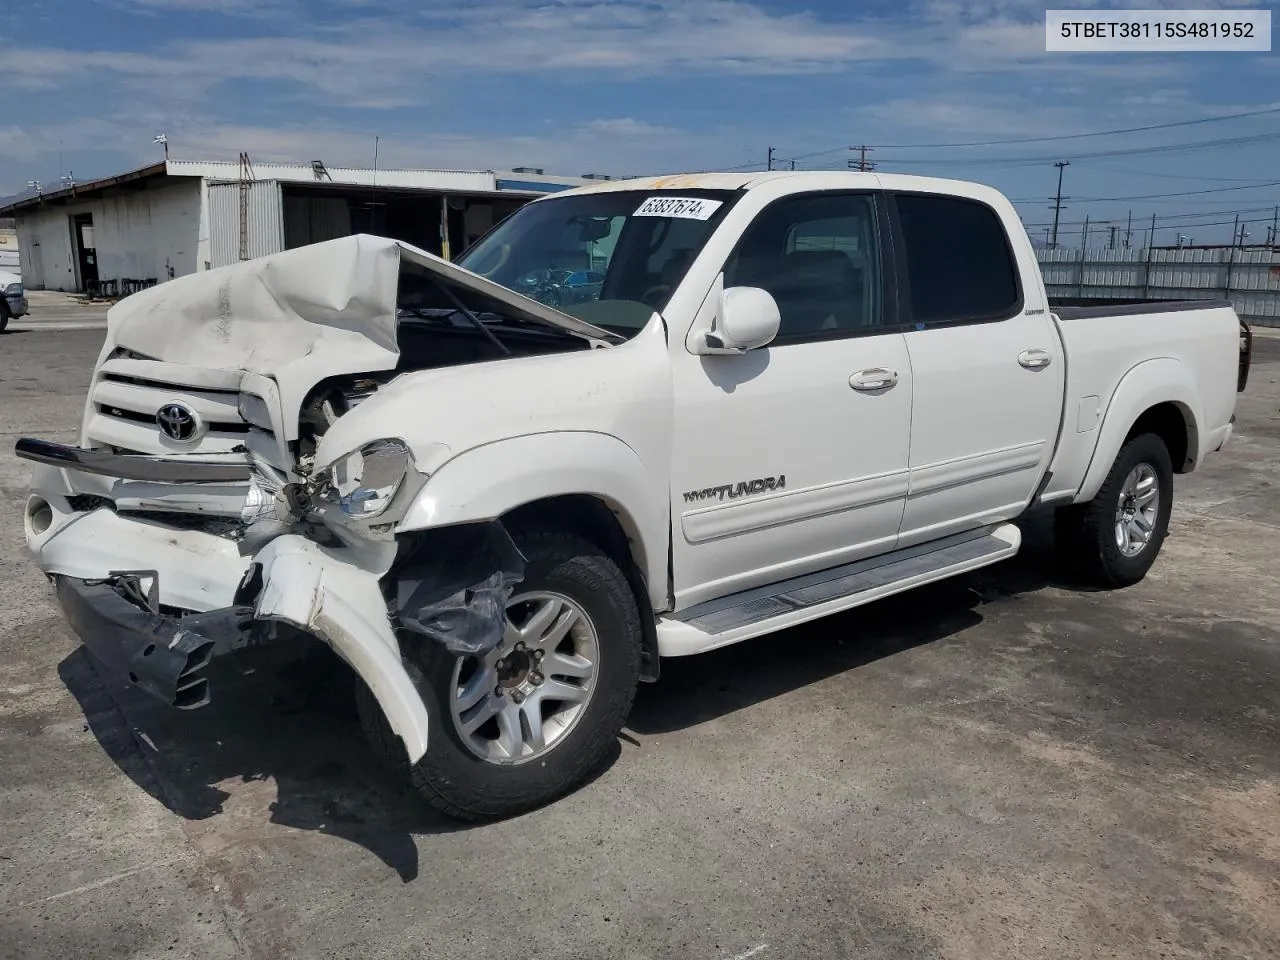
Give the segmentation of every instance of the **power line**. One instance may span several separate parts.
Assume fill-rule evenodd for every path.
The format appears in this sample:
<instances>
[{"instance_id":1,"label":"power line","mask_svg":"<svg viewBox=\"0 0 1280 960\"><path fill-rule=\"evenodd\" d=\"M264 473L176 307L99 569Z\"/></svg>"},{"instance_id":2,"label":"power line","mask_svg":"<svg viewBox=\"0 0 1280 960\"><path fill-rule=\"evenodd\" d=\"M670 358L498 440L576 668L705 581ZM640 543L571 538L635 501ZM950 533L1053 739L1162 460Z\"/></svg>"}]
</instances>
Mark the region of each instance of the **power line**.
<instances>
[{"instance_id":1,"label":"power line","mask_svg":"<svg viewBox=\"0 0 1280 960\"><path fill-rule=\"evenodd\" d=\"M1280 107L1270 107L1257 110L1197 119L1086 133L1067 134L1050 136L996 140L943 143L883 144L878 146L887 149L915 149L1005 145L1049 142L1116 135L1187 126L1280 113Z\"/></svg>"},{"instance_id":2,"label":"power line","mask_svg":"<svg viewBox=\"0 0 1280 960\"><path fill-rule=\"evenodd\" d=\"M1201 190L1156 194L1093 198L1073 198L1076 203L1120 202L1126 201L1176 198L1199 195L1229 192L1242 190L1259 189L1267 187L1280 186L1280 181L1272 181L1261 184L1218 188L1209 188ZM1054 165L1059 167L1059 190L1061 185L1061 169L1059 165L1067 162L1060 161ZM1035 202L1031 200L1020 200L1014 202Z\"/></svg>"},{"instance_id":3,"label":"power line","mask_svg":"<svg viewBox=\"0 0 1280 960\"><path fill-rule=\"evenodd\" d=\"M1238 178L1206 176L1199 174L1175 174L1166 172L1125 170L1098 164L1090 164L1090 169L1131 176L1191 180L1205 182L1258 183L1265 182L1258 178Z\"/></svg>"},{"instance_id":4,"label":"power line","mask_svg":"<svg viewBox=\"0 0 1280 960\"><path fill-rule=\"evenodd\" d=\"M1280 138L1280 131L1246 137L1222 138L1211 140L1074 154L1073 161L1113 157L1186 152L1208 148L1249 145L1273 141ZM1055 161L1053 156L1008 158L996 157L970 158L936 158L930 159L892 158L879 161L883 164L924 165L932 164L961 165L1014 165L1045 164Z\"/></svg>"}]
</instances>

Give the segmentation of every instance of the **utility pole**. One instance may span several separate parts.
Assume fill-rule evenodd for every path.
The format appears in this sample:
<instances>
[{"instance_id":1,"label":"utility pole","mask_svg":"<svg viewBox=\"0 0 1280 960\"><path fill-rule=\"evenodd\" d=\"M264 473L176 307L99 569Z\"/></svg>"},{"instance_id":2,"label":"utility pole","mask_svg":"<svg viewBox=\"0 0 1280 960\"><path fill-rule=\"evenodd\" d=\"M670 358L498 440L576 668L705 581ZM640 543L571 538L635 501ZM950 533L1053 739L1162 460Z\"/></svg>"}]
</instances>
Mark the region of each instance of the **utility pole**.
<instances>
[{"instance_id":1,"label":"utility pole","mask_svg":"<svg viewBox=\"0 0 1280 960\"><path fill-rule=\"evenodd\" d=\"M1130 210L1128 214L1124 245L1127 250L1130 246L1132 234L1132 211Z\"/></svg>"},{"instance_id":2,"label":"utility pole","mask_svg":"<svg viewBox=\"0 0 1280 960\"><path fill-rule=\"evenodd\" d=\"M867 155L873 149L865 145L854 147L848 149L858 151L859 155L857 160L850 158L847 164L849 168L864 172L870 171L874 169L874 163L867 159Z\"/></svg>"},{"instance_id":3,"label":"utility pole","mask_svg":"<svg viewBox=\"0 0 1280 960\"><path fill-rule=\"evenodd\" d=\"M1056 248L1057 244L1059 218L1063 205L1062 186L1064 169L1070 162L1062 159L1054 164L1058 169L1058 184L1053 206L1054 216L1050 246Z\"/></svg>"},{"instance_id":4,"label":"utility pole","mask_svg":"<svg viewBox=\"0 0 1280 960\"><path fill-rule=\"evenodd\" d=\"M1152 217L1148 243L1148 247L1149 249L1155 246L1156 215L1153 213Z\"/></svg>"},{"instance_id":5,"label":"utility pole","mask_svg":"<svg viewBox=\"0 0 1280 960\"><path fill-rule=\"evenodd\" d=\"M1240 225L1240 215L1237 213L1235 217L1235 223L1233 230L1232 246L1234 247L1242 244L1242 231Z\"/></svg>"},{"instance_id":6,"label":"utility pole","mask_svg":"<svg viewBox=\"0 0 1280 960\"><path fill-rule=\"evenodd\" d=\"M772 145L768 149L767 169L770 171L774 170L773 161L775 149Z\"/></svg>"},{"instance_id":7,"label":"utility pole","mask_svg":"<svg viewBox=\"0 0 1280 960\"><path fill-rule=\"evenodd\" d=\"M1114 251L1115 247L1116 232L1118 228L1116 225L1112 224L1109 229L1110 233L1108 248Z\"/></svg>"},{"instance_id":8,"label":"utility pole","mask_svg":"<svg viewBox=\"0 0 1280 960\"><path fill-rule=\"evenodd\" d=\"M1271 227L1269 243L1275 245L1280 239L1280 231L1276 228L1280 222L1280 204L1273 210L1273 222Z\"/></svg>"}]
</instances>

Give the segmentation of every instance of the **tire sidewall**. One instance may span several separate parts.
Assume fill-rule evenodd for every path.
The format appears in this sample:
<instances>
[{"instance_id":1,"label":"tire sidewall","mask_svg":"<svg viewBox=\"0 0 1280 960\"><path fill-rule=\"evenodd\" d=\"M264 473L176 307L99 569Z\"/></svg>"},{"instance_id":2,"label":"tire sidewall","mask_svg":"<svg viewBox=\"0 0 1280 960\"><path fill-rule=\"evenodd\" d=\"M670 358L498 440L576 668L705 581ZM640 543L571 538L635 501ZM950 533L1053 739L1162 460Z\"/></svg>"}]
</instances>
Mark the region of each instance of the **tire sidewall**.
<instances>
[{"instance_id":1,"label":"tire sidewall","mask_svg":"<svg viewBox=\"0 0 1280 960\"><path fill-rule=\"evenodd\" d=\"M1103 567L1115 582L1132 583L1142 579L1154 563L1166 538L1171 515L1173 494L1173 473L1170 455L1164 441L1152 434L1145 434L1131 440L1121 451L1103 488L1104 494L1098 505L1100 515L1097 527L1098 542L1095 547L1100 551ZM1149 464L1155 472L1159 486L1159 502L1154 530L1143 550L1131 557L1124 556L1116 542L1114 516L1122 486L1131 471L1141 463Z\"/></svg>"},{"instance_id":2,"label":"tire sidewall","mask_svg":"<svg viewBox=\"0 0 1280 960\"><path fill-rule=\"evenodd\" d=\"M623 573L605 556L595 551L577 556L561 552L550 557L531 556L524 580L515 587L515 594L550 590L570 597L581 606L595 629L601 657L592 696L571 730L540 757L517 764L498 764L478 758L464 743L452 720L449 701L457 659L437 643L417 636L411 639L416 654L405 658L408 669L424 700L430 728L427 753L415 764L415 779L424 778L438 790L456 787L459 793L505 807L531 806L551 800L585 776L614 742L638 686L641 635L637 608ZM448 797L453 802L468 806L461 798Z\"/></svg>"}]
</instances>

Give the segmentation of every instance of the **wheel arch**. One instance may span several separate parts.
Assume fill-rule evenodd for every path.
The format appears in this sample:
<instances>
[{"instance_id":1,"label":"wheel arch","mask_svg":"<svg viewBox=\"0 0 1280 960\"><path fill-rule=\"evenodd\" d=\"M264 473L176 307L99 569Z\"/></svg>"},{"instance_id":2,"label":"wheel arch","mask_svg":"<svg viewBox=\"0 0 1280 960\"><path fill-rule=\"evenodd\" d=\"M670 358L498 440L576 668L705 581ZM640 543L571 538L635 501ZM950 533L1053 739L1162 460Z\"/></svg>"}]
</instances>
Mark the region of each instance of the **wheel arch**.
<instances>
[{"instance_id":1,"label":"wheel arch","mask_svg":"<svg viewBox=\"0 0 1280 960\"><path fill-rule=\"evenodd\" d=\"M454 524L499 520L509 528L542 521L576 533L601 548L624 570L640 605L648 642L653 639L654 666L645 673L656 672L656 639L649 638L654 611L668 608L668 477L652 476L633 449L611 435L587 432L560 432L522 436L492 443L462 453L445 464L427 481L396 530L401 534Z\"/></svg>"},{"instance_id":2,"label":"wheel arch","mask_svg":"<svg viewBox=\"0 0 1280 960\"><path fill-rule=\"evenodd\" d=\"M1090 500L1097 494L1121 449L1131 438L1145 432L1153 433L1161 438L1169 449L1175 473L1188 473L1196 467L1199 454L1201 417L1196 385L1191 373L1184 364L1172 358L1156 358L1137 365L1122 378L1107 407L1091 461L1075 499L1077 503Z\"/></svg>"}]
</instances>

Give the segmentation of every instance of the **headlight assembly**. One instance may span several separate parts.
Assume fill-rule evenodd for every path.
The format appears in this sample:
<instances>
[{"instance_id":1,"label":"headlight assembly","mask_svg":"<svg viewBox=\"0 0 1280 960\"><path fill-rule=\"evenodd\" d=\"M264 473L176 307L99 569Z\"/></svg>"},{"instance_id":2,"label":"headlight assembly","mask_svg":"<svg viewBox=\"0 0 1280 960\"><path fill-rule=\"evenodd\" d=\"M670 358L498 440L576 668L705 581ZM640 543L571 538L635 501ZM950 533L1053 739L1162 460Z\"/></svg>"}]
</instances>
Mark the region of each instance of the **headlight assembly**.
<instances>
[{"instance_id":1,"label":"headlight assembly","mask_svg":"<svg viewBox=\"0 0 1280 960\"><path fill-rule=\"evenodd\" d=\"M322 501L337 506L345 516L354 519L367 519L377 517L387 509L402 485L412 463L411 455L406 445L399 440L384 439L373 441L334 462L322 471L329 483L321 496Z\"/></svg>"}]
</instances>

